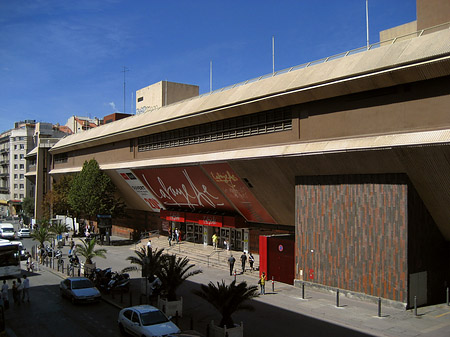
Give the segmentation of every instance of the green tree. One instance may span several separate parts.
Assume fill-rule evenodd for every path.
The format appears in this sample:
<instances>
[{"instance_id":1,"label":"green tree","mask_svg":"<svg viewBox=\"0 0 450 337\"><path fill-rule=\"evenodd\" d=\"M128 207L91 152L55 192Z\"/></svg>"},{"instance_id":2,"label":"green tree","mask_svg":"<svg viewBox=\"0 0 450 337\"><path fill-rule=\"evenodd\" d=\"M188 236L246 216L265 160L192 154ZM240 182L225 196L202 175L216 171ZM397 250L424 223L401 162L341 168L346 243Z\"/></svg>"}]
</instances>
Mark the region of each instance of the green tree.
<instances>
[{"instance_id":1,"label":"green tree","mask_svg":"<svg viewBox=\"0 0 450 337\"><path fill-rule=\"evenodd\" d=\"M59 222L50 226L49 229L50 232L55 234L57 235L61 235L68 231L68 229L67 225Z\"/></svg>"},{"instance_id":2,"label":"green tree","mask_svg":"<svg viewBox=\"0 0 450 337\"><path fill-rule=\"evenodd\" d=\"M130 256L126 258L132 264L138 265L124 268L122 272L127 272L136 270L140 269L142 272L142 276L147 278L150 282L153 281L154 275L158 275L160 272L162 260L164 256L163 253L164 249L154 249L147 247L142 247L138 250L135 250L135 254L138 256Z\"/></svg>"},{"instance_id":3,"label":"green tree","mask_svg":"<svg viewBox=\"0 0 450 337\"><path fill-rule=\"evenodd\" d=\"M162 290L166 295L168 301L176 301L177 299L176 291L181 284L188 278L197 274L202 273L202 270L190 270L196 265L188 265L189 261L188 257L181 258L174 255L164 255L160 271L157 275L162 283Z\"/></svg>"},{"instance_id":4,"label":"green tree","mask_svg":"<svg viewBox=\"0 0 450 337\"><path fill-rule=\"evenodd\" d=\"M222 317L219 326L222 327L226 326L229 327L234 327L234 323L232 317L233 313L240 310L246 310L253 311L254 307L244 302L253 298L258 297L258 286L247 286L247 282L243 281L236 285L236 281L232 281L230 285L226 285L224 280L221 282L217 282L217 285L210 281L208 285L201 284L201 289L193 290L193 293L209 302L211 304L218 310Z\"/></svg>"},{"instance_id":5,"label":"green tree","mask_svg":"<svg viewBox=\"0 0 450 337\"><path fill-rule=\"evenodd\" d=\"M34 216L34 212L35 204L34 198L26 197L23 200L22 207L24 214L28 217L32 217Z\"/></svg>"},{"instance_id":6,"label":"green tree","mask_svg":"<svg viewBox=\"0 0 450 337\"><path fill-rule=\"evenodd\" d=\"M39 228L31 233L31 238L32 236L33 240L38 241L41 247L44 247L45 243L46 242L50 242L54 235L50 232L48 227L46 226L39 226Z\"/></svg>"},{"instance_id":7,"label":"green tree","mask_svg":"<svg viewBox=\"0 0 450 337\"><path fill-rule=\"evenodd\" d=\"M125 204L115 197L116 188L107 174L100 170L100 167L95 159L91 159L90 161L86 161L83 165L82 171L73 177L71 182L67 200L72 210L77 210L81 216L93 220L99 214L110 214L117 217L125 215Z\"/></svg>"},{"instance_id":8,"label":"green tree","mask_svg":"<svg viewBox=\"0 0 450 337\"><path fill-rule=\"evenodd\" d=\"M77 244L76 247L76 252L80 254L81 256L85 258L85 263L88 264L93 264L93 263L92 259L95 257L99 257L106 258L106 256L107 250L102 248L100 249L95 249L96 243L95 237L90 240L82 240L82 244Z\"/></svg>"}]
</instances>

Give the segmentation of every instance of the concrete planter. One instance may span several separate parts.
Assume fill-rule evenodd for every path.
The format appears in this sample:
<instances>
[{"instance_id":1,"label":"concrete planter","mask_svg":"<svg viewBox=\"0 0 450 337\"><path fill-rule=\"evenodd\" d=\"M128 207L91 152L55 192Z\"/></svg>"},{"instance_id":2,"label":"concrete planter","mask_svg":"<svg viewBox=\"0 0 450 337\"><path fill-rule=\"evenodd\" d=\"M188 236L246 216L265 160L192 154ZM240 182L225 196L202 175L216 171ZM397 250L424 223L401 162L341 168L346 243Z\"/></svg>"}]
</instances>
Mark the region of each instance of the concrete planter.
<instances>
[{"instance_id":1,"label":"concrete planter","mask_svg":"<svg viewBox=\"0 0 450 337\"><path fill-rule=\"evenodd\" d=\"M183 298L181 296L180 300L174 301L168 301L159 297L158 296L158 300L157 307L162 311L168 316L172 316L174 317L178 314L179 317L183 317L182 316Z\"/></svg>"},{"instance_id":2,"label":"concrete planter","mask_svg":"<svg viewBox=\"0 0 450 337\"><path fill-rule=\"evenodd\" d=\"M224 336L233 337L243 337L244 335L243 328L243 324L241 321L241 324L236 326L232 328L228 328L226 327L222 328L214 324L214 321L211 321L211 323L209 326L209 336L212 337L226 337Z\"/></svg>"},{"instance_id":3,"label":"concrete planter","mask_svg":"<svg viewBox=\"0 0 450 337\"><path fill-rule=\"evenodd\" d=\"M88 277L96 268L96 264L94 263L90 264L82 263L81 266L82 269L85 277Z\"/></svg>"}]
</instances>

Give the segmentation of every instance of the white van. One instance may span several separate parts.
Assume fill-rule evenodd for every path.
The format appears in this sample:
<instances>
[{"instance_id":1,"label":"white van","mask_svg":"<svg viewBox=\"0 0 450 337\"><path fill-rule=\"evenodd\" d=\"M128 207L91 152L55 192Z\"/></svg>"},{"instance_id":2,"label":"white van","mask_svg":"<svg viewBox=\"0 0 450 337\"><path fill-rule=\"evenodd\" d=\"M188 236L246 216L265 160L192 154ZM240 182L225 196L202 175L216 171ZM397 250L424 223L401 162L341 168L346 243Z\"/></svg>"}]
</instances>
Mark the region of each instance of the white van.
<instances>
[{"instance_id":1,"label":"white van","mask_svg":"<svg viewBox=\"0 0 450 337\"><path fill-rule=\"evenodd\" d=\"M0 237L6 239L13 239L15 235L14 227L13 224L9 223L0 223Z\"/></svg>"}]
</instances>

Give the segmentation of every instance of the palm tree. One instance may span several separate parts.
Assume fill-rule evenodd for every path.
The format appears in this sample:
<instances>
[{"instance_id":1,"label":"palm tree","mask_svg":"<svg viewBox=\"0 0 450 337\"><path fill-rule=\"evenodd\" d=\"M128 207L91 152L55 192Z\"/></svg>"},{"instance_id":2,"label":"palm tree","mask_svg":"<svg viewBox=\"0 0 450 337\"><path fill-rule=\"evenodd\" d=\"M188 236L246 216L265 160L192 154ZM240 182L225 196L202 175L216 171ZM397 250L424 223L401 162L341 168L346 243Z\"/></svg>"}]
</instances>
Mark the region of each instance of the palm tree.
<instances>
[{"instance_id":1,"label":"palm tree","mask_svg":"<svg viewBox=\"0 0 450 337\"><path fill-rule=\"evenodd\" d=\"M193 290L194 294L204 299L213 305L220 313L222 317L219 326L223 328L225 326L230 328L235 326L232 318L233 313L239 310L246 310L253 311L254 307L249 304L243 303L248 300L259 296L257 286L247 286L247 282L243 281L236 285L236 281L234 281L228 286L226 285L224 279L220 284L218 281L216 286L212 281L207 285L202 284L200 289Z\"/></svg>"},{"instance_id":2,"label":"palm tree","mask_svg":"<svg viewBox=\"0 0 450 337\"><path fill-rule=\"evenodd\" d=\"M96 242L95 238L90 239L92 240L82 240L82 244L77 244L76 246L76 250L79 254L85 258L85 263L88 264L93 264L92 259L95 257L99 257L106 258L105 254L106 254L107 250L102 248L100 249L95 249Z\"/></svg>"},{"instance_id":3,"label":"palm tree","mask_svg":"<svg viewBox=\"0 0 450 337\"><path fill-rule=\"evenodd\" d=\"M163 257L163 253L164 249L153 249L149 247L142 247L138 250L135 250L135 254L138 256L130 256L126 258L131 264L135 264L139 266L132 266L124 268L122 272L126 272L138 270L140 268L142 272L142 277L146 277L151 283L153 281L154 275L158 275L161 268L161 262Z\"/></svg>"},{"instance_id":4,"label":"palm tree","mask_svg":"<svg viewBox=\"0 0 450 337\"><path fill-rule=\"evenodd\" d=\"M38 241L40 245L40 247L44 247L45 242L50 242L50 240L53 236L53 235L46 226L41 226L36 230L34 230L31 234L31 238L32 236L33 240Z\"/></svg>"},{"instance_id":5,"label":"palm tree","mask_svg":"<svg viewBox=\"0 0 450 337\"><path fill-rule=\"evenodd\" d=\"M49 227L49 231L57 235L57 239L59 240L61 236L69 230L67 225L62 223L58 223L60 222L54 224Z\"/></svg>"},{"instance_id":6,"label":"palm tree","mask_svg":"<svg viewBox=\"0 0 450 337\"><path fill-rule=\"evenodd\" d=\"M176 291L179 286L188 278L197 274L202 273L202 270L198 270L189 271L196 265L188 265L189 261L188 257L181 258L174 255L165 255L163 258L163 262L161 266L161 270L159 271L158 276L162 283L162 288L166 295L168 301L177 301Z\"/></svg>"}]
</instances>

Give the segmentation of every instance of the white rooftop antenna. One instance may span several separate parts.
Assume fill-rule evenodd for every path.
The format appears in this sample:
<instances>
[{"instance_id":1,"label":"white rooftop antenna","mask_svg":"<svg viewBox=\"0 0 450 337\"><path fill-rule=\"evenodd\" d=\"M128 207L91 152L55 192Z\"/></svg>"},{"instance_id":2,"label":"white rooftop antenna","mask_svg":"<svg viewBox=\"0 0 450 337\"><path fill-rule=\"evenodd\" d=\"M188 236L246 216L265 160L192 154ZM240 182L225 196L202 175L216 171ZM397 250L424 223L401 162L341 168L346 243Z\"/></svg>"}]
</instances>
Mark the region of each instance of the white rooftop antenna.
<instances>
[{"instance_id":1,"label":"white rooftop antenna","mask_svg":"<svg viewBox=\"0 0 450 337\"><path fill-rule=\"evenodd\" d=\"M274 44L275 44L274 40L274 36L272 36L272 61L273 71L273 75L274 77L275 69L274 71L275 67L275 54L274 47L275 49Z\"/></svg>"},{"instance_id":2,"label":"white rooftop antenna","mask_svg":"<svg viewBox=\"0 0 450 337\"><path fill-rule=\"evenodd\" d=\"M369 24L368 7L368 0L366 0L366 32L367 46L367 50L369 50Z\"/></svg>"},{"instance_id":3,"label":"white rooftop antenna","mask_svg":"<svg viewBox=\"0 0 450 337\"><path fill-rule=\"evenodd\" d=\"M210 62L210 92L212 92L212 59Z\"/></svg>"}]
</instances>

